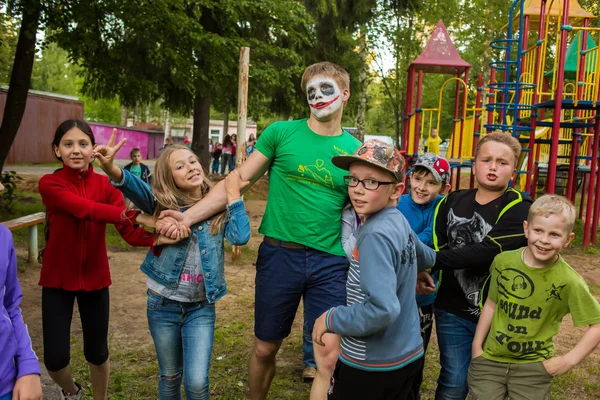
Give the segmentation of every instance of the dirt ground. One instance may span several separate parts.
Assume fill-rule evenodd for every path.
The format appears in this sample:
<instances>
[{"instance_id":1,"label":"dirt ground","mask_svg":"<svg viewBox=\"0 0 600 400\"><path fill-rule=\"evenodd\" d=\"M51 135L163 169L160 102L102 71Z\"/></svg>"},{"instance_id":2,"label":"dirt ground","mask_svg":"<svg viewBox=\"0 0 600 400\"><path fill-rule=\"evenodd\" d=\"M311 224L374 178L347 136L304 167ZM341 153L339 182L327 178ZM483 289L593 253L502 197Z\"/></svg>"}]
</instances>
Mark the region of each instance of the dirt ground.
<instances>
[{"instance_id":1,"label":"dirt ground","mask_svg":"<svg viewBox=\"0 0 600 400\"><path fill-rule=\"evenodd\" d=\"M108 252L112 271L110 340L126 348L152 348L152 341L147 327L146 312L146 296L145 275L140 271L139 267L145 255L143 251ZM41 303L41 289L37 284L39 277L39 267L29 266L19 276L24 296L22 304L23 315L29 329L34 349L38 350L42 349ZM254 264L232 265L228 254L226 266L226 272L230 293L218 302L218 315L224 318L231 312L241 306L236 302L239 296L250 296L254 291ZM571 250L565 254L566 260L591 284L600 285L600 257L593 254L585 254L581 251ZM586 328L574 328L568 316L555 342L558 354L563 354L575 345ZM262 200L248 200L245 205L250 217L253 235L248 245L256 250L262 239L257 230L263 215L266 202ZM600 350L597 350L578 367L577 376L582 377L583 381L597 381L600 362ZM58 389L46 375L43 376L45 399L58 399ZM573 384L561 398L600 398L600 393L592 397L579 395L584 389ZM77 337L81 337L81 328L77 311L73 319L72 334ZM36 177L30 176L21 184L29 189L34 189ZM254 188L255 193L266 193L267 183L260 181ZM23 257L26 253L26 248L19 248L17 253ZM301 329L300 321L295 321L296 331ZM468 186L468 177L461 177L463 182ZM280 368L286 364L283 359Z\"/></svg>"}]
</instances>

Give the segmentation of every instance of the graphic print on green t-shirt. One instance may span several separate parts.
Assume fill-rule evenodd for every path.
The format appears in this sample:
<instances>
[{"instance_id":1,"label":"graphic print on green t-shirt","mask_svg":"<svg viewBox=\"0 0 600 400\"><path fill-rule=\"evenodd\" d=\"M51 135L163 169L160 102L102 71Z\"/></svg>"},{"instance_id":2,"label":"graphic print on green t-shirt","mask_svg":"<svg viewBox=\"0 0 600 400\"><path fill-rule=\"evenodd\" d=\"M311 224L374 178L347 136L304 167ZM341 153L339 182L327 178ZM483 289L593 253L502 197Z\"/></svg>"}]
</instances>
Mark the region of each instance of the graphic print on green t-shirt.
<instances>
[{"instance_id":1,"label":"graphic print on green t-shirt","mask_svg":"<svg viewBox=\"0 0 600 400\"><path fill-rule=\"evenodd\" d=\"M558 333L563 317L571 313L575 327L600 323L600 305L590 293L586 283L561 257L551 266L543 268L531 268L522 261L522 249L505 252L496 257L490 269L491 274L489 298L497 304L491 326L483 347L484 357L498 362L525 363L547 360L554 355L554 346L552 338Z\"/></svg>"},{"instance_id":2,"label":"graphic print on green t-shirt","mask_svg":"<svg viewBox=\"0 0 600 400\"><path fill-rule=\"evenodd\" d=\"M331 161L333 156L353 154L361 143L345 131L339 136L324 136L317 134L310 129L306 119L274 123L263 131L255 147L258 151L271 160L269 172L269 193L265 214L259 229L260 233L280 240L298 243L332 254L345 256L340 242L341 218L342 208L347 197L347 188L343 178L348 172L334 166Z\"/></svg>"}]
</instances>

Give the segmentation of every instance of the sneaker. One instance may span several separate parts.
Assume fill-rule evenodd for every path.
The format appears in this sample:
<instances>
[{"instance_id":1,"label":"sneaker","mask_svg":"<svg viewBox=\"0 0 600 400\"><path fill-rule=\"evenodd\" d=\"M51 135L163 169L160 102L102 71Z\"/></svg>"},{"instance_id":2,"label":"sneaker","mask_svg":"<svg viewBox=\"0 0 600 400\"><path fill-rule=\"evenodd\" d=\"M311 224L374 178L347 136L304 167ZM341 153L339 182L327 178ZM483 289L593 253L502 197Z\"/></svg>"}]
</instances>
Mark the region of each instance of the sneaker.
<instances>
[{"instance_id":1,"label":"sneaker","mask_svg":"<svg viewBox=\"0 0 600 400\"><path fill-rule=\"evenodd\" d=\"M306 366L303 370L302 374L302 378L304 382L309 382L313 381L316 375L316 368L311 366Z\"/></svg>"},{"instance_id":2,"label":"sneaker","mask_svg":"<svg viewBox=\"0 0 600 400\"><path fill-rule=\"evenodd\" d=\"M84 398L84 391L82 387L79 383L75 382L74 382L78 389L77 393L69 395L67 395L61 388L61 400L80 400Z\"/></svg>"}]
</instances>

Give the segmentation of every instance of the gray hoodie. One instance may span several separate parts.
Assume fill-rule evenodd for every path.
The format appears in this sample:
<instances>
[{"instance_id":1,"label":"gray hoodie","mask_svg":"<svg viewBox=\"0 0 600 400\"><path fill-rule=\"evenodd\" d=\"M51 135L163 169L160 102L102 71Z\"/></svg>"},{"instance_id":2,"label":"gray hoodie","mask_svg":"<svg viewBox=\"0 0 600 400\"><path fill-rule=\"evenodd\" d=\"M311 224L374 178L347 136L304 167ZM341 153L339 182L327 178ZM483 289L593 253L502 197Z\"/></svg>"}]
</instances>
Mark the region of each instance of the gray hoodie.
<instances>
[{"instance_id":1,"label":"gray hoodie","mask_svg":"<svg viewBox=\"0 0 600 400\"><path fill-rule=\"evenodd\" d=\"M326 323L328 331L342 335L340 360L353 367L373 371L387 371L401 368L423 356L423 349L415 293L417 268L421 270L431 267L435 262L435 252L421 242L411 229L405 217L394 207L387 207L368 218L360 230L348 273L346 306L341 306L330 309L327 313Z\"/></svg>"}]
</instances>

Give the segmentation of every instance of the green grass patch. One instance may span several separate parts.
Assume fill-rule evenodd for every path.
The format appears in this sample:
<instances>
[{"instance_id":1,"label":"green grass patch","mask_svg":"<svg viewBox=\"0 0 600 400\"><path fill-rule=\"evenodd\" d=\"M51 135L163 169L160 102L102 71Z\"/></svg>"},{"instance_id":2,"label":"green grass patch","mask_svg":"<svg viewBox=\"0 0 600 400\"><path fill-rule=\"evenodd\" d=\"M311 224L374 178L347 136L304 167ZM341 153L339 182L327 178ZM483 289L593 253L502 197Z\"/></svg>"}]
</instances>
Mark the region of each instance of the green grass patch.
<instances>
[{"instance_id":1,"label":"green grass patch","mask_svg":"<svg viewBox=\"0 0 600 400\"><path fill-rule=\"evenodd\" d=\"M262 193L255 191L251 190L247 191L243 196L245 201L252 200L262 200L266 201L268 196L266 193Z\"/></svg>"}]
</instances>

